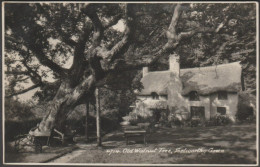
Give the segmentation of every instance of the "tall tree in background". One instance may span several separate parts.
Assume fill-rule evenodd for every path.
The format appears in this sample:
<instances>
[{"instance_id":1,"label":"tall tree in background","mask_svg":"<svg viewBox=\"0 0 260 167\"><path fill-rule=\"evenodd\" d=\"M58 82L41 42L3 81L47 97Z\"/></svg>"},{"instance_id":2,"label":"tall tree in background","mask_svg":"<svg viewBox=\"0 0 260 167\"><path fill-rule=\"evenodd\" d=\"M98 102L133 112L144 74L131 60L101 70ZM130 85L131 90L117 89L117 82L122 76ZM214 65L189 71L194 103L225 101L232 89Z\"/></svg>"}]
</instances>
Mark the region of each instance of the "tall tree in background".
<instances>
[{"instance_id":1,"label":"tall tree in background","mask_svg":"<svg viewBox=\"0 0 260 167\"><path fill-rule=\"evenodd\" d=\"M55 127L61 130L64 121L68 115L77 105L86 103L86 99L95 104L95 88L106 87L118 87L128 79L131 83L134 79L133 75L121 75L128 71L137 70L141 67L148 66L152 68L163 69L169 54L176 52L181 55L181 66L186 67L202 66L222 63L226 60L231 61L242 61L248 74L248 84L254 91L255 75L250 73L255 71L255 47L256 21L255 4L150 4L61 4L31 3L27 4L5 4L5 57L7 88L5 93L7 99L39 87L41 91L37 92L37 96L43 100L48 96L47 114L40 124L35 133L49 130ZM113 27L119 22L123 23L123 33ZM24 88L24 82L33 82L32 86ZM127 89L132 88L141 88L138 84L134 85L130 84ZM68 68L66 63L72 62Z\"/></svg>"}]
</instances>

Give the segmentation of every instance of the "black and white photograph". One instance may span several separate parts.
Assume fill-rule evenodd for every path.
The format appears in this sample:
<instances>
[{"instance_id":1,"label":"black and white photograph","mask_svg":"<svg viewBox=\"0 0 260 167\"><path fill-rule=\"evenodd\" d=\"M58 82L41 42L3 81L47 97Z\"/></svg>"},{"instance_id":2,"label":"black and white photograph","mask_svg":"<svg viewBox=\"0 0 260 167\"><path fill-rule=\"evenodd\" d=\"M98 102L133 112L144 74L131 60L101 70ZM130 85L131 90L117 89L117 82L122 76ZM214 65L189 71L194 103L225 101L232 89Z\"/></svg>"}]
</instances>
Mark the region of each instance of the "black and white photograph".
<instances>
[{"instance_id":1,"label":"black and white photograph","mask_svg":"<svg viewBox=\"0 0 260 167\"><path fill-rule=\"evenodd\" d=\"M108 166L181 166L256 166L259 162L258 137L259 57L259 3L254 1L211 1L171 1L166 2L146 1L135 2L131 1L58 1L3 1L2 6L2 153L3 165L34 165L93 166L97 165Z\"/></svg>"}]
</instances>

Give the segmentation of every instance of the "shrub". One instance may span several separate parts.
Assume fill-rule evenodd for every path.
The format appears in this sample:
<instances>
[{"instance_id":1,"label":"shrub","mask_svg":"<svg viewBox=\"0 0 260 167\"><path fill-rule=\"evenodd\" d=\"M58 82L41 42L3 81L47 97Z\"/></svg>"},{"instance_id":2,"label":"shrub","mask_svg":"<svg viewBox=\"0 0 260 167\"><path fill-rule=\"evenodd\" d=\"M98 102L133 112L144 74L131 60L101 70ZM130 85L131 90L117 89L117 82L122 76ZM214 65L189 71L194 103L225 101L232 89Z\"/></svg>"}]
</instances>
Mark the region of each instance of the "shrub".
<instances>
[{"instance_id":1,"label":"shrub","mask_svg":"<svg viewBox=\"0 0 260 167\"><path fill-rule=\"evenodd\" d=\"M243 121L247 120L247 118L254 115L254 110L252 106L251 107L251 103L255 102L255 98L250 95L249 93L245 92L240 92L239 95L238 108L237 112L236 117L239 121Z\"/></svg>"},{"instance_id":2,"label":"shrub","mask_svg":"<svg viewBox=\"0 0 260 167\"><path fill-rule=\"evenodd\" d=\"M31 106L27 103L23 103L17 100L15 100L11 98L12 99L5 99L5 112L4 110L5 118L6 120L10 120L15 121L15 120L19 121L21 120L36 119L36 118L31 110L32 106Z\"/></svg>"},{"instance_id":3,"label":"shrub","mask_svg":"<svg viewBox=\"0 0 260 167\"><path fill-rule=\"evenodd\" d=\"M16 121L10 120L6 120L5 123L5 139L6 141L10 141L14 140L15 137L19 135L27 134L31 128L36 126L41 120L42 119L29 119L31 120Z\"/></svg>"},{"instance_id":4,"label":"shrub","mask_svg":"<svg viewBox=\"0 0 260 167\"><path fill-rule=\"evenodd\" d=\"M131 125L137 125L139 123L152 123L150 124L154 123L154 118L152 116L148 116L144 117L135 112L130 112L129 115L129 121Z\"/></svg>"},{"instance_id":5,"label":"shrub","mask_svg":"<svg viewBox=\"0 0 260 167\"><path fill-rule=\"evenodd\" d=\"M256 116L255 115L251 115L246 118L248 119L241 121L244 123L256 123Z\"/></svg>"},{"instance_id":6,"label":"shrub","mask_svg":"<svg viewBox=\"0 0 260 167\"><path fill-rule=\"evenodd\" d=\"M239 121L243 121L247 119L248 117L253 116L253 108L249 106L243 104L239 104L241 105L238 105L238 110L236 116Z\"/></svg>"},{"instance_id":7,"label":"shrub","mask_svg":"<svg viewBox=\"0 0 260 167\"><path fill-rule=\"evenodd\" d=\"M220 126L227 125L232 123L232 120L226 115L222 115L218 114L216 115L210 119L210 121L205 122L206 126Z\"/></svg>"},{"instance_id":8,"label":"shrub","mask_svg":"<svg viewBox=\"0 0 260 167\"><path fill-rule=\"evenodd\" d=\"M129 121L131 125L137 125L138 121L138 115L134 112L130 112L129 115Z\"/></svg>"},{"instance_id":9,"label":"shrub","mask_svg":"<svg viewBox=\"0 0 260 167\"><path fill-rule=\"evenodd\" d=\"M198 127L205 126L205 121L202 119L191 119L190 124L191 127Z\"/></svg>"},{"instance_id":10,"label":"shrub","mask_svg":"<svg viewBox=\"0 0 260 167\"><path fill-rule=\"evenodd\" d=\"M168 120L168 115L167 111L165 112L161 112L161 116L159 120L159 122L161 125L170 127L170 124Z\"/></svg>"},{"instance_id":11,"label":"shrub","mask_svg":"<svg viewBox=\"0 0 260 167\"><path fill-rule=\"evenodd\" d=\"M102 114L100 118L101 126L101 132L102 130L105 134L106 133L110 132L118 128L119 124L117 120L119 119L112 113L107 113L103 115ZM84 135L85 133L85 127L86 119L87 118L83 117L80 119L72 119L66 120L66 125L68 125L71 129L76 130L76 133L80 135ZM95 133L96 131L96 117L91 115L89 115L88 120L88 132L91 133Z\"/></svg>"},{"instance_id":12,"label":"shrub","mask_svg":"<svg viewBox=\"0 0 260 167\"><path fill-rule=\"evenodd\" d=\"M182 119L182 117L178 114L170 114L168 117L168 121L171 126L181 126L185 125L186 121Z\"/></svg>"}]
</instances>

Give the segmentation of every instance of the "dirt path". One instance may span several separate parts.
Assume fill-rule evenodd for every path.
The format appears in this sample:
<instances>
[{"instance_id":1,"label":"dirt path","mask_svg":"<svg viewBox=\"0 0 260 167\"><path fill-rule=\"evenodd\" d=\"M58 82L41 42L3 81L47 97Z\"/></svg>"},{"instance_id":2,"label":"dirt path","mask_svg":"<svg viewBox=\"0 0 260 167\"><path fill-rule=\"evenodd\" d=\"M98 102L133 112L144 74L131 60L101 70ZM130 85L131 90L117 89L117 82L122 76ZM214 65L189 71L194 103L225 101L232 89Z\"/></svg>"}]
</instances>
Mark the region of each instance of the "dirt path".
<instances>
[{"instance_id":1,"label":"dirt path","mask_svg":"<svg viewBox=\"0 0 260 167\"><path fill-rule=\"evenodd\" d=\"M95 144L77 144L78 148L79 147L78 149L67 154L54 160L49 162L50 163L67 163L71 161L73 159L84 154L85 151L90 148L95 146Z\"/></svg>"}]
</instances>

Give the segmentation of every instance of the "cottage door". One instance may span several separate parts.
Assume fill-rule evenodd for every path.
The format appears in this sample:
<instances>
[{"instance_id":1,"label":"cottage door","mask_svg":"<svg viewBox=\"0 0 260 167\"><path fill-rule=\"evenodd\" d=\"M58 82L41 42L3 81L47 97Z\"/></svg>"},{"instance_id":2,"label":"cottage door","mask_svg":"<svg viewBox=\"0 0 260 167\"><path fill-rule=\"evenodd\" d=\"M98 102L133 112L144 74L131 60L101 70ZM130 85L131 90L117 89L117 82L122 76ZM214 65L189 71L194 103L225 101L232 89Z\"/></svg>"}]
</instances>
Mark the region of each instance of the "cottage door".
<instances>
[{"instance_id":1,"label":"cottage door","mask_svg":"<svg viewBox=\"0 0 260 167\"><path fill-rule=\"evenodd\" d=\"M191 118L194 119L192 118L199 119L205 119L205 107L197 106L191 106Z\"/></svg>"},{"instance_id":2,"label":"cottage door","mask_svg":"<svg viewBox=\"0 0 260 167\"><path fill-rule=\"evenodd\" d=\"M154 118L156 123L159 123L159 121L161 117L161 111L156 109L155 111L154 109Z\"/></svg>"}]
</instances>

